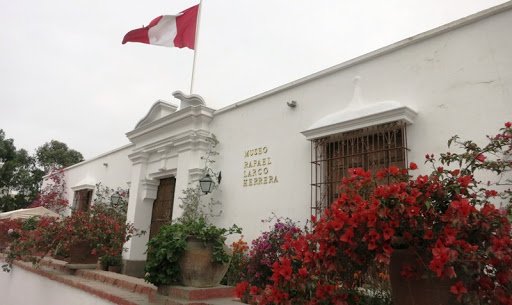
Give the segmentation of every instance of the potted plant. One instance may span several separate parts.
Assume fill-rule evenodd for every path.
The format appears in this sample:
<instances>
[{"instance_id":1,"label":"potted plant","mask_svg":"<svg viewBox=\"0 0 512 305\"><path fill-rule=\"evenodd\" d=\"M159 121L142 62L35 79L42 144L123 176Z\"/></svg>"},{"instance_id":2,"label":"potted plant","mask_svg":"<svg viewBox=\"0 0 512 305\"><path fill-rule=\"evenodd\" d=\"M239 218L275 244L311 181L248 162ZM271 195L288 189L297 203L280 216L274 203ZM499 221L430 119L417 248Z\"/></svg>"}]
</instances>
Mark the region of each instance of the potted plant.
<instances>
[{"instance_id":1,"label":"potted plant","mask_svg":"<svg viewBox=\"0 0 512 305\"><path fill-rule=\"evenodd\" d=\"M121 272L122 260L122 256L120 255L107 255L109 254L102 256L99 260L99 262L101 266L101 270L119 273Z\"/></svg>"},{"instance_id":2,"label":"potted plant","mask_svg":"<svg viewBox=\"0 0 512 305\"><path fill-rule=\"evenodd\" d=\"M371 269L377 269L379 277L391 278L393 305L412 304L512 304L512 250L511 225L508 219L512 202L511 178L512 160L512 123L507 122L497 135L488 137L488 143L482 147L471 141L461 141L457 136L450 139L447 144L457 148L436 158L431 154L426 155L426 163L433 168L429 174L411 175L419 167L411 162L408 169L391 167L372 173L359 168L349 170L349 176L343 179L339 188L339 196L319 219L313 219L311 231L304 234L287 236L282 246L283 253L272 265L271 283L263 290L243 283L238 291L240 295L248 294L252 303L277 304L365 304L369 296L375 296L375 291L365 278Z\"/></svg>"},{"instance_id":3,"label":"potted plant","mask_svg":"<svg viewBox=\"0 0 512 305\"><path fill-rule=\"evenodd\" d=\"M211 199L205 203L204 196L198 184L184 189L181 206L183 213L174 223L163 226L158 234L148 242L145 280L159 286L159 293L166 294L164 286L175 284L197 287L211 287L219 284L228 268L230 258L228 250L224 243L228 234L241 233L241 229L235 225L229 228L220 228L209 222L210 217L216 216L212 209L220 203ZM214 162L212 157L218 154L213 150L218 142L213 135L209 140L211 144L206 156L202 158L205 162L204 175L208 174L212 177L214 190L219 186L219 176L209 166Z\"/></svg>"}]
</instances>

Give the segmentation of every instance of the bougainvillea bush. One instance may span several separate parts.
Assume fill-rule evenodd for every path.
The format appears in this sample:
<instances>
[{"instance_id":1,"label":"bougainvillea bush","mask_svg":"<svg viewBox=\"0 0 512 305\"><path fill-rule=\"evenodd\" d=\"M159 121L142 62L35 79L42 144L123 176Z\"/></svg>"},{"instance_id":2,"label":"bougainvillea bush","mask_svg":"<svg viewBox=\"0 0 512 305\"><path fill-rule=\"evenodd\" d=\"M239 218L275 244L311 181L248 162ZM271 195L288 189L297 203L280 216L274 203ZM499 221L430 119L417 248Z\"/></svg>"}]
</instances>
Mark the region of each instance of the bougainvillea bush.
<instances>
[{"instance_id":1,"label":"bougainvillea bush","mask_svg":"<svg viewBox=\"0 0 512 305\"><path fill-rule=\"evenodd\" d=\"M259 237L253 240L244 264L239 273L240 283L237 288L243 301L249 301L249 291L254 295L265 289L266 286L272 283L271 279L273 264L285 253L283 247L285 239L302 234L302 230L295 222L288 218L280 218L275 216L263 221L271 223L275 220L275 222L268 231L263 232Z\"/></svg>"},{"instance_id":2,"label":"bougainvillea bush","mask_svg":"<svg viewBox=\"0 0 512 305\"><path fill-rule=\"evenodd\" d=\"M122 252L123 246L132 236L144 233L134 228L132 224L126 223L125 218L121 215L113 213L111 209L106 209L105 206L99 204L91 207L90 211L76 211L71 215L61 219L48 217L44 217L35 220L33 227L25 229L16 229L14 233L16 237L13 239L7 252L7 262L11 264L13 260L18 259L27 260L36 263L43 257L47 255L57 255L65 258L71 249L80 242L87 242L91 250L91 255L104 256L119 256Z\"/></svg>"},{"instance_id":3,"label":"bougainvillea bush","mask_svg":"<svg viewBox=\"0 0 512 305\"><path fill-rule=\"evenodd\" d=\"M0 222L0 252L4 251L10 244L13 240L14 240L15 236L14 232L20 229L21 229L23 221L19 219L1 219Z\"/></svg>"},{"instance_id":4,"label":"bougainvillea bush","mask_svg":"<svg viewBox=\"0 0 512 305\"><path fill-rule=\"evenodd\" d=\"M46 182L43 186L40 191L37 195L35 200L27 208L33 208L41 206L60 214L64 212L68 207L69 202L66 197L66 186L64 174L64 169L52 169L46 178Z\"/></svg>"},{"instance_id":5,"label":"bougainvillea bush","mask_svg":"<svg viewBox=\"0 0 512 305\"><path fill-rule=\"evenodd\" d=\"M286 234L282 248L282 255L273 261L270 283L263 289L253 288L245 282L238 285L239 296L249 295L249 303L258 304L368 304L369 290L364 285L364 275L372 268L385 270L396 248L407 248L414 252L416 259L415 263L402 265L401 275L406 278L428 277L449 282L449 290L454 299L463 304L512 304L512 252L511 227L507 213L511 205L510 177L512 166L512 123L507 122L497 135L488 137L488 143L484 146L454 137L447 142L452 151L437 156L426 154L426 165L432 167L432 173L412 175L419 167L411 162L408 169L392 167L380 170L375 175L360 168L351 169L339 186L339 196L319 219L313 219L312 231L301 234ZM479 177L486 177L485 181L478 181Z\"/></svg>"}]
</instances>

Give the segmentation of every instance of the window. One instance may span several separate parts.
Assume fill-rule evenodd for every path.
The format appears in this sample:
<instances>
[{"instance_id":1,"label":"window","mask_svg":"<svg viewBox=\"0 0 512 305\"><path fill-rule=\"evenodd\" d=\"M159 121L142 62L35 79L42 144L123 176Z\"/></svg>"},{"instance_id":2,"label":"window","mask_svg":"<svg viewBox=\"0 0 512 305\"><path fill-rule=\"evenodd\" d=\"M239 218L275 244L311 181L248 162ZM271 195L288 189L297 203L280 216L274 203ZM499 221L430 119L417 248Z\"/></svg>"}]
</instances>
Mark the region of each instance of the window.
<instances>
[{"instance_id":1,"label":"window","mask_svg":"<svg viewBox=\"0 0 512 305\"><path fill-rule=\"evenodd\" d=\"M360 167L373 172L379 169L393 165L399 167L405 167L407 162L406 123L401 121L397 121L389 123L377 125L327 136L312 140L311 145L311 214L319 216L323 209L327 208L333 200L337 198L337 186L347 174L348 169Z\"/></svg>"},{"instance_id":2,"label":"window","mask_svg":"<svg viewBox=\"0 0 512 305\"><path fill-rule=\"evenodd\" d=\"M83 189L75 191L74 196L73 203L73 207L75 211L88 211L92 198L93 189Z\"/></svg>"}]
</instances>

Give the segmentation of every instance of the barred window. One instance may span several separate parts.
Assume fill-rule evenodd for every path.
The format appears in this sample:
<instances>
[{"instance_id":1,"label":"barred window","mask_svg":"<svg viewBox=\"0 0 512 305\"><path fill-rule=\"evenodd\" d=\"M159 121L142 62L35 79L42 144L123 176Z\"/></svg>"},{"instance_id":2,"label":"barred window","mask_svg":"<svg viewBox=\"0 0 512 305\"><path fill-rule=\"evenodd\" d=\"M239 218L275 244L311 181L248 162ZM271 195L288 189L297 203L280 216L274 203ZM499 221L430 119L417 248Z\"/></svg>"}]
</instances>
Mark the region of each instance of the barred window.
<instances>
[{"instance_id":1,"label":"barred window","mask_svg":"<svg viewBox=\"0 0 512 305\"><path fill-rule=\"evenodd\" d=\"M349 168L363 168L372 172L393 165L399 167L405 167L407 162L406 123L399 121L372 126L361 129L340 133L317 139L311 140L311 215L319 216L323 209L327 208L338 196L337 190L342 178L346 176Z\"/></svg>"}]
</instances>

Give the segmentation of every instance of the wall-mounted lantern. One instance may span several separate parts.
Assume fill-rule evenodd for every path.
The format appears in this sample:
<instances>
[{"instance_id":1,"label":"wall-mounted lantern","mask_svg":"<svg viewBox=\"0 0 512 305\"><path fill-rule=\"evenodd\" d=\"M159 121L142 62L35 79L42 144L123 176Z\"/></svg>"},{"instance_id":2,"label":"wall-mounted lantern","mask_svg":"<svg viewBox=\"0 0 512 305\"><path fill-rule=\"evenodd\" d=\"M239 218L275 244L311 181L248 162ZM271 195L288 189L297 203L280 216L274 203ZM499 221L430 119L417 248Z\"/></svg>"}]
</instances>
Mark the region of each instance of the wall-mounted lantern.
<instances>
[{"instance_id":1,"label":"wall-mounted lantern","mask_svg":"<svg viewBox=\"0 0 512 305\"><path fill-rule=\"evenodd\" d=\"M121 199L122 199L119 193L120 192L117 192L110 196L111 205L116 206L120 203Z\"/></svg>"},{"instance_id":2,"label":"wall-mounted lantern","mask_svg":"<svg viewBox=\"0 0 512 305\"><path fill-rule=\"evenodd\" d=\"M206 174L204 177L199 180L199 183L201 191L205 194L206 194L210 193L214 184L214 182L212 178L211 178L209 174Z\"/></svg>"}]
</instances>

